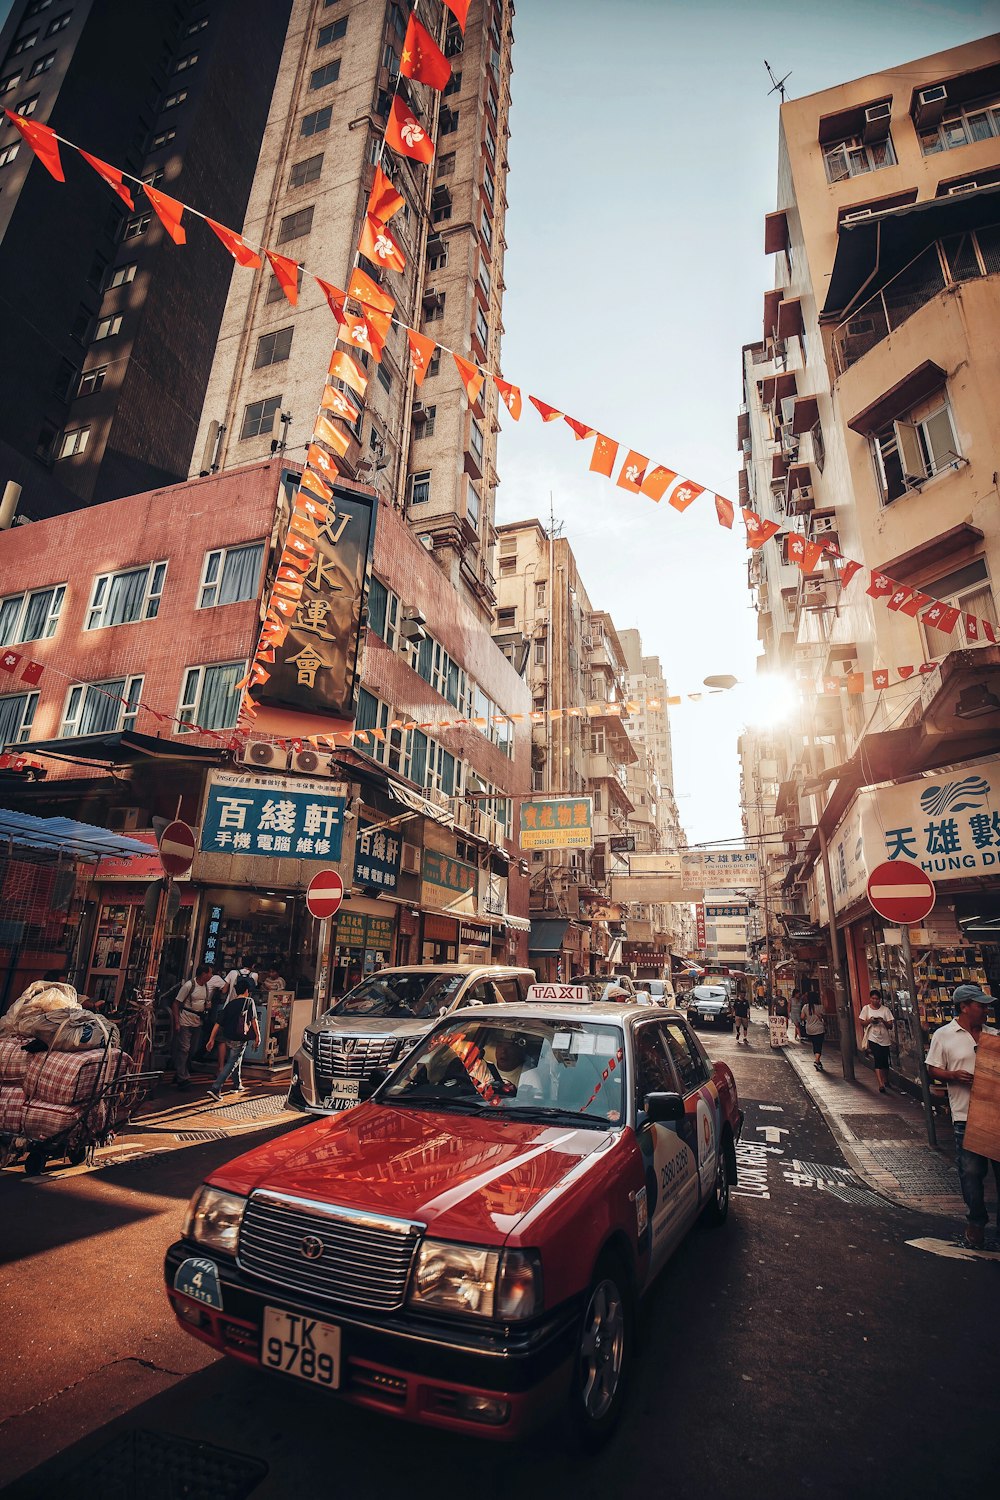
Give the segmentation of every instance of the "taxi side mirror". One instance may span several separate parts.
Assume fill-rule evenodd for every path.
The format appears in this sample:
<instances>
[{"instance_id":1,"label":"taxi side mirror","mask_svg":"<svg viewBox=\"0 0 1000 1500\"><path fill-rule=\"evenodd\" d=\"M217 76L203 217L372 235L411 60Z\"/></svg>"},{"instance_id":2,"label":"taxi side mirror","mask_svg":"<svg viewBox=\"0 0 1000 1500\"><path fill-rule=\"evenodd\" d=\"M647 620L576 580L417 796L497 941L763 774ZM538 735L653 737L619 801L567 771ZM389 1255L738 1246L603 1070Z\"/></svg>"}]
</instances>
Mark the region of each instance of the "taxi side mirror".
<instances>
[{"instance_id":1,"label":"taxi side mirror","mask_svg":"<svg viewBox=\"0 0 1000 1500\"><path fill-rule=\"evenodd\" d=\"M685 1111L683 1097L677 1092L653 1092L646 1095L645 1102L645 1112L647 1120L652 1123L660 1122L665 1123L675 1122L683 1119Z\"/></svg>"}]
</instances>

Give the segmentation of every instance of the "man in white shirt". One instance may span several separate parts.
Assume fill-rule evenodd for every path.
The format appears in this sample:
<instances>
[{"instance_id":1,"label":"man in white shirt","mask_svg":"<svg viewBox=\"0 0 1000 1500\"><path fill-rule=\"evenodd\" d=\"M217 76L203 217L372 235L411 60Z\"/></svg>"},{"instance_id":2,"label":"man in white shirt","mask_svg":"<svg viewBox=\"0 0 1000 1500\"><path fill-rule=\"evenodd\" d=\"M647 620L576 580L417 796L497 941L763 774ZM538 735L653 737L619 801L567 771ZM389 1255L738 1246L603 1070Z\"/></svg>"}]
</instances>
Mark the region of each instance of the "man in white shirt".
<instances>
[{"instance_id":1,"label":"man in white shirt","mask_svg":"<svg viewBox=\"0 0 1000 1500\"><path fill-rule=\"evenodd\" d=\"M176 1088L186 1090L190 1085L190 1063L191 1055L200 1036L203 1023L207 1017L210 1001L209 982L211 967L203 964L196 971L195 977L181 985L171 1006L174 1027L173 1048Z\"/></svg>"},{"instance_id":2,"label":"man in white shirt","mask_svg":"<svg viewBox=\"0 0 1000 1500\"><path fill-rule=\"evenodd\" d=\"M984 1249L988 1215L985 1202L985 1184L990 1161L987 1157L965 1150L964 1139L970 1103L978 1040L983 1030L991 998L976 985L963 983L954 990L953 999L956 1009L956 1018L934 1032L927 1056L928 1071L933 1080L946 1084L956 1143L956 1157L962 1193L968 1211L964 1243L971 1249ZM1000 1198L1000 1162L991 1161L999 1200Z\"/></svg>"}]
</instances>

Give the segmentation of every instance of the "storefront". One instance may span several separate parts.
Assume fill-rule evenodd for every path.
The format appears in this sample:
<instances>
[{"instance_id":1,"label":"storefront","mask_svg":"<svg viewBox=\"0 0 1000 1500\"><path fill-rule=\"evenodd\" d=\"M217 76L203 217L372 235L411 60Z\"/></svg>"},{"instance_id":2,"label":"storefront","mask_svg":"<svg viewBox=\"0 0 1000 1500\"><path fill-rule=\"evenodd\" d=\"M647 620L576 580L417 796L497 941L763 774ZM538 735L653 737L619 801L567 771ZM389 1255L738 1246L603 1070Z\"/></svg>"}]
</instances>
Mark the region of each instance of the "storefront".
<instances>
[{"instance_id":1,"label":"storefront","mask_svg":"<svg viewBox=\"0 0 1000 1500\"><path fill-rule=\"evenodd\" d=\"M456 962L458 958L460 925L457 919L432 912L426 912L422 914L421 953L421 963L439 963Z\"/></svg>"},{"instance_id":2,"label":"storefront","mask_svg":"<svg viewBox=\"0 0 1000 1500\"><path fill-rule=\"evenodd\" d=\"M369 898L355 897L341 907L334 920L333 942L332 996L343 995L363 978L392 963L396 923L395 909Z\"/></svg>"}]
</instances>

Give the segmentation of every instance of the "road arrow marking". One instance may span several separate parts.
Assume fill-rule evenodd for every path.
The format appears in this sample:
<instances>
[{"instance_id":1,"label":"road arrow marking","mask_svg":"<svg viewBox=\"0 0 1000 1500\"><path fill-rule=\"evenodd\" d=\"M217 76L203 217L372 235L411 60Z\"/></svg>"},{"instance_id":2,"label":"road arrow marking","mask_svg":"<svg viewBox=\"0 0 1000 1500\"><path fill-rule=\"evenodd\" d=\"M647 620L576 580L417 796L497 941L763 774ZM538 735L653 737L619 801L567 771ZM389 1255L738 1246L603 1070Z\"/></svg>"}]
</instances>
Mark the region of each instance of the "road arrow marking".
<instances>
[{"instance_id":1,"label":"road arrow marking","mask_svg":"<svg viewBox=\"0 0 1000 1500\"><path fill-rule=\"evenodd\" d=\"M774 1112L783 1112L783 1107L773 1104L761 1104L759 1107L761 1111Z\"/></svg>"},{"instance_id":2,"label":"road arrow marking","mask_svg":"<svg viewBox=\"0 0 1000 1500\"><path fill-rule=\"evenodd\" d=\"M756 1127L758 1133L762 1133L768 1143L780 1144L782 1135L791 1133L788 1130L781 1127L767 1125Z\"/></svg>"}]
</instances>

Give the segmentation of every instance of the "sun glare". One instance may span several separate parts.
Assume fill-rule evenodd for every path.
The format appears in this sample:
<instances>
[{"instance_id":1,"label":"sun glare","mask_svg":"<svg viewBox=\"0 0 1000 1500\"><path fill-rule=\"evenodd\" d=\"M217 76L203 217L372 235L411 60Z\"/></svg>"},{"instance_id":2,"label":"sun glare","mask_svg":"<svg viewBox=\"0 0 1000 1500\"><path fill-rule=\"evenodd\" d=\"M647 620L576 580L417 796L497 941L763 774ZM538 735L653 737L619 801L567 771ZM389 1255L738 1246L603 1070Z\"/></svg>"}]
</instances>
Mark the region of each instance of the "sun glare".
<instances>
[{"instance_id":1,"label":"sun glare","mask_svg":"<svg viewBox=\"0 0 1000 1500\"><path fill-rule=\"evenodd\" d=\"M769 727L786 722L793 714L797 706L797 696L794 685L789 679L775 675L760 675L747 685L747 712L749 722L760 727Z\"/></svg>"}]
</instances>

